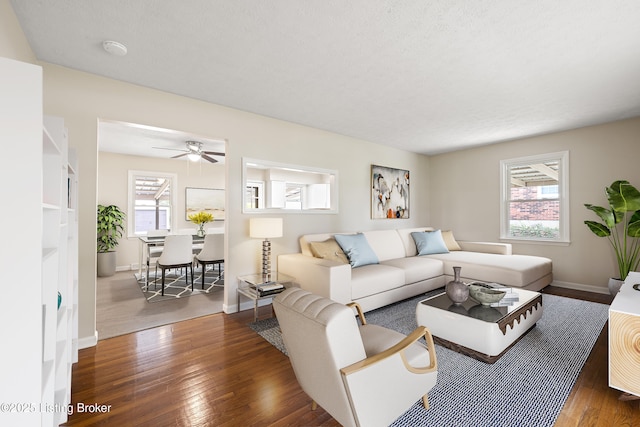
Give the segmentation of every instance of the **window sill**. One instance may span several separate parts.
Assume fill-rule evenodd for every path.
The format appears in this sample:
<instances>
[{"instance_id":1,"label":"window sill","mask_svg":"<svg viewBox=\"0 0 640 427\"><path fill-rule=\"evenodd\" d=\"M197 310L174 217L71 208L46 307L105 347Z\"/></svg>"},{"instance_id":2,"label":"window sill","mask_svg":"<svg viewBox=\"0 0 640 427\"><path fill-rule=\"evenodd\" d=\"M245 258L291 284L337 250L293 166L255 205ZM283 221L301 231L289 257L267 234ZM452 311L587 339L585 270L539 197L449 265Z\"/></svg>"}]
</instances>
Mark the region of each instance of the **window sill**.
<instances>
[{"instance_id":1,"label":"window sill","mask_svg":"<svg viewBox=\"0 0 640 427\"><path fill-rule=\"evenodd\" d=\"M572 243L568 240L544 240L524 239L518 238L500 237L499 240L504 243L521 244L543 245L560 246L568 246Z\"/></svg>"}]
</instances>

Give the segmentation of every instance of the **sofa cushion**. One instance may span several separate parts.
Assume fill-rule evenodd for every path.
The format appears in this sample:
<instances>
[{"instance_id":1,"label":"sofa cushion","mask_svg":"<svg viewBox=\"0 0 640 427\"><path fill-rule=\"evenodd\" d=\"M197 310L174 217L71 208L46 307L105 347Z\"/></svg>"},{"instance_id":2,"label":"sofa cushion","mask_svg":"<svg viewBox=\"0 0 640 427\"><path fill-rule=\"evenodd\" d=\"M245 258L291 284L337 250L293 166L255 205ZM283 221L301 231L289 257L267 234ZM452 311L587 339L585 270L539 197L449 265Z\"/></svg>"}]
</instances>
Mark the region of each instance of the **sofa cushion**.
<instances>
[{"instance_id":1,"label":"sofa cushion","mask_svg":"<svg viewBox=\"0 0 640 427\"><path fill-rule=\"evenodd\" d=\"M357 268L351 269L351 285L352 301L361 298L380 293L403 286L405 283L405 276L403 270L392 266L379 264L372 264Z\"/></svg>"},{"instance_id":2,"label":"sofa cushion","mask_svg":"<svg viewBox=\"0 0 640 427\"><path fill-rule=\"evenodd\" d=\"M383 261L391 259L401 258L405 256L405 250L401 240L396 230L378 230L374 231L367 231L363 233L378 258L379 261Z\"/></svg>"},{"instance_id":3,"label":"sofa cushion","mask_svg":"<svg viewBox=\"0 0 640 427\"><path fill-rule=\"evenodd\" d=\"M434 229L430 227L421 227L419 228L412 228L400 229L396 230L402 242L405 249L405 256L408 257L416 256L417 252L415 242L411 235L412 232L416 232L433 231Z\"/></svg>"},{"instance_id":4,"label":"sofa cushion","mask_svg":"<svg viewBox=\"0 0 640 427\"><path fill-rule=\"evenodd\" d=\"M542 257L525 255L503 255L462 251L456 251L445 254L428 255L429 258L438 259L444 262L444 274L453 275L453 266L460 266L462 278L471 278L475 280L501 283L511 286L524 287L552 272L552 263L550 259Z\"/></svg>"},{"instance_id":5,"label":"sofa cushion","mask_svg":"<svg viewBox=\"0 0 640 427\"><path fill-rule=\"evenodd\" d=\"M347 257L340 246L334 238L331 238L324 241L318 242L309 242L309 246L312 253L314 257L319 258L337 261L345 264L349 264L349 261Z\"/></svg>"},{"instance_id":6,"label":"sofa cushion","mask_svg":"<svg viewBox=\"0 0 640 427\"><path fill-rule=\"evenodd\" d=\"M333 233L323 233L321 234L310 234L304 235L299 238L299 242L302 254L312 257L313 255L310 248L310 242L317 242L324 241L328 239L333 238Z\"/></svg>"},{"instance_id":7,"label":"sofa cushion","mask_svg":"<svg viewBox=\"0 0 640 427\"><path fill-rule=\"evenodd\" d=\"M448 253L449 251L442 237L441 230L434 230L436 231L424 232L412 232L411 235L415 242L417 250L419 256L426 255L444 253Z\"/></svg>"},{"instance_id":8,"label":"sofa cushion","mask_svg":"<svg viewBox=\"0 0 640 427\"><path fill-rule=\"evenodd\" d=\"M370 246L365 235L361 233L356 233L358 234L346 235L338 234L334 236L335 239L349 259L350 265L354 268L372 264L376 264L379 262L377 256Z\"/></svg>"},{"instance_id":9,"label":"sofa cushion","mask_svg":"<svg viewBox=\"0 0 640 427\"><path fill-rule=\"evenodd\" d=\"M447 231L442 231L442 237L449 251L455 251L462 250L460 246L456 240L455 239L452 231L450 230L445 230Z\"/></svg>"},{"instance_id":10,"label":"sofa cushion","mask_svg":"<svg viewBox=\"0 0 640 427\"><path fill-rule=\"evenodd\" d=\"M441 276L444 274L444 265L442 261L428 258L429 257L408 257L384 261L381 264L395 267L403 270L405 275L405 284L410 284Z\"/></svg>"}]
</instances>

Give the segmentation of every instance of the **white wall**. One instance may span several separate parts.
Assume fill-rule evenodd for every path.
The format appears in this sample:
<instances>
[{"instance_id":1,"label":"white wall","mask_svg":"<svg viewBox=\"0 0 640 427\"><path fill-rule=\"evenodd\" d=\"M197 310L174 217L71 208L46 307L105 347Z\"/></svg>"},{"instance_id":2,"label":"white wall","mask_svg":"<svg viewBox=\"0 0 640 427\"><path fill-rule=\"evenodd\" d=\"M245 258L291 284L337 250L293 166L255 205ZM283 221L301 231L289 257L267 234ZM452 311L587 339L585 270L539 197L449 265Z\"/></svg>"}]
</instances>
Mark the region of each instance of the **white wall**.
<instances>
[{"instance_id":1,"label":"white wall","mask_svg":"<svg viewBox=\"0 0 640 427\"><path fill-rule=\"evenodd\" d=\"M212 164L207 162L191 163L186 158L179 160L125 155L106 152L98 152L98 186L97 203L106 205L115 204L123 209L129 218L128 203L128 174L129 170L173 173L177 174L177 186L174 190L177 196L177 205L173 208L177 223L176 229L187 228L196 229L196 225L185 219L185 187L225 189L225 168L223 163ZM137 267L139 255L138 237L125 235L117 248L116 262L118 271ZM224 228L224 221L214 221L207 224L205 228Z\"/></svg>"},{"instance_id":2,"label":"white wall","mask_svg":"<svg viewBox=\"0 0 640 427\"><path fill-rule=\"evenodd\" d=\"M584 285L591 286L593 290L606 293L608 278L616 276L617 270L613 251L607 239L594 236L584 224L584 220L600 220L597 216L584 207L585 202L607 207L604 188L616 180L626 179L640 189L640 169L637 164L640 157L640 118L636 118L564 132L546 135L430 157L429 194L430 214L433 225L453 229L458 240L499 241L500 160L568 150L570 158L570 232L571 244L567 246L544 244L514 244L514 253L545 256L552 259L554 279L564 286Z\"/></svg>"},{"instance_id":3,"label":"white wall","mask_svg":"<svg viewBox=\"0 0 640 427\"><path fill-rule=\"evenodd\" d=\"M0 0L0 56L9 58L24 62L32 63L36 64L36 59L34 54L30 47L17 19L9 0Z\"/></svg>"},{"instance_id":4,"label":"white wall","mask_svg":"<svg viewBox=\"0 0 640 427\"><path fill-rule=\"evenodd\" d=\"M248 237L248 215L242 214L241 158L246 157L338 170L340 183L339 215L322 214L316 215L283 214L285 237L273 240L273 256L298 250L298 237L304 233L331 230L365 230L377 227L411 226L429 223L426 197L428 168L428 157L398 150L326 132L120 82L50 64L44 64L44 106L46 113L63 117L69 129L70 145L78 149L80 181L80 336L89 337L95 333L95 219L97 179L97 119L107 119L149 125L202 135L211 135L229 140L226 158L226 230L227 278L259 271L260 242ZM409 220L387 221L370 220L370 167L372 163L411 170L412 176L412 216ZM234 312L236 301L235 283L229 279L225 292L225 310Z\"/></svg>"}]
</instances>

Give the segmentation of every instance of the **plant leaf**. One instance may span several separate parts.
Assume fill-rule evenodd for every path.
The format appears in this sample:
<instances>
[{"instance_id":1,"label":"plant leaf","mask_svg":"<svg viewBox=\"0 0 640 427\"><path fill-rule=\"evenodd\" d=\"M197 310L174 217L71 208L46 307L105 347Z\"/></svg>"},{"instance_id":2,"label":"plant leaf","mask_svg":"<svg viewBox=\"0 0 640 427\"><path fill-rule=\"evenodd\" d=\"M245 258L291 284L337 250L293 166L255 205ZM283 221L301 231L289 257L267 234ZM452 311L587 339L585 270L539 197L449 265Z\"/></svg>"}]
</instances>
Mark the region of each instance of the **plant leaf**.
<instances>
[{"instance_id":1,"label":"plant leaf","mask_svg":"<svg viewBox=\"0 0 640 427\"><path fill-rule=\"evenodd\" d=\"M591 221L583 221L595 235L599 237L607 237L611 235L611 232L609 228L608 228L603 224L597 222Z\"/></svg>"},{"instance_id":2,"label":"plant leaf","mask_svg":"<svg viewBox=\"0 0 640 427\"><path fill-rule=\"evenodd\" d=\"M596 213L605 223L608 228L613 228L616 223L616 219L613 211L602 207L589 204L583 205L588 209Z\"/></svg>"},{"instance_id":3,"label":"plant leaf","mask_svg":"<svg viewBox=\"0 0 640 427\"><path fill-rule=\"evenodd\" d=\"M632 216L629 222L627 231L627 235L631 237L640 237L640 211L636 211Z\"/></svg>"},{"instance_id":4,"label":"plant leaf","mask_svg":"<svg viewBox=\"0 0 640 427\"><path fill-rule=\"evenodd\" d=\"M618 213L632 212L640 210L640 192L627 181L623 180L613 182L610 187L606 188L606 192L608 197L609 203L614 211Z\"/></svg>"}]
</instances>

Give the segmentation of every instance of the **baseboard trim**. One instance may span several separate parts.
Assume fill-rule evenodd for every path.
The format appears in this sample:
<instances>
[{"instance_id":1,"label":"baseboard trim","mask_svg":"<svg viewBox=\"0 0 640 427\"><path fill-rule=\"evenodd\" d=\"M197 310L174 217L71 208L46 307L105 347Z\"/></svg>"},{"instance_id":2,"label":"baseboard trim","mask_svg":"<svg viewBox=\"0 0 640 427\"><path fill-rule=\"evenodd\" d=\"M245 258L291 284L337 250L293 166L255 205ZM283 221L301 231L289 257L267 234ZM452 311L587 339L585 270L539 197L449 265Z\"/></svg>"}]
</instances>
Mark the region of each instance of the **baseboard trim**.
<instances>
[{"instance_id":1,"label":"baseboard trim","mask_svg":"<svg viewBox=\"0 0 640 427\"><path fill-rule=\"evenodd\" d=\"M78 347L79 349L83 349L96 346L98 341L98 334L97 329L94 333L94 336L83 337L78 339Z\"/></svg>"},{"instance_id":2,"label":"baseboard trim","mask_svg":"<svg viewBox=\"0 0 640 427\"><path fill-rule=\"evenodd\" d=\"M251 301L245 301L240 304L240 310L238 310L238 304L230 304L232 305L223 304L223 312L227 314L231 314L239 312L239 311L252 310L254 309L254 303ZM260 308L268 305L272 303L272 298L266 298L258 301L258 307Z\"/></svg>"},{"instance_id":3,"label":"baseboard trim","mask_svg":"<svg viewBox=\"0 0 640 427\"><path fill-rule=\"evenodd\" d=\"M589 292L601 294L609 294L608 287L596 286L570 282L556 281L555 280L549 285L563 288L570 289Z\"/></svg>"}]
</instances>

